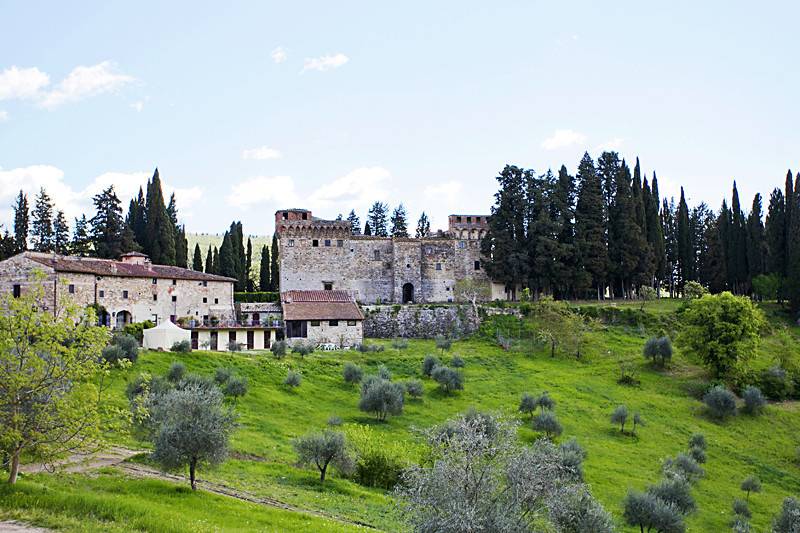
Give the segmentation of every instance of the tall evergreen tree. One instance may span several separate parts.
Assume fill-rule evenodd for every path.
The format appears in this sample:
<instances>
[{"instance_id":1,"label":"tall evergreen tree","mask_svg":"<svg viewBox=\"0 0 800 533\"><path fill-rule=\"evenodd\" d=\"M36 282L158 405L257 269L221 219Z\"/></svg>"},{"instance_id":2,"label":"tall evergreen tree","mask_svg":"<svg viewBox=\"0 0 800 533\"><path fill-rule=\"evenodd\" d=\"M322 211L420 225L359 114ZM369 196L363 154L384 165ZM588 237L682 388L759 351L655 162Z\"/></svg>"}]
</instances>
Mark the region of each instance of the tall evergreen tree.
<instances>
[{"instance_id":1,"label":"tall evergreen tree","mask_svg":"<svg viewBox=\"0 0 800 533\"><path fill-rule=\"evenodd\" d=\"M199 272L203 272L203 264L202 253L200 248L199 243L196 243L193 255L192 269Z\"/></svg>"},{"instance_id":2,"label":"tall evergreen tree","mask_svg":"<svg viewBox=\"0 0 800 533\"><path fill-rule=\"evenodd\" d=\"M785 200L781 188L775 188L771 194L767 213L765 231L765 236L767 251L766 264L766 268L768 272L776 274L782 278L786 272L785 211Z\"/></svg>"},{"instance_id":3,"label":"tall evergreen tree","mask_svg":"<svg viewBox=\"0 0 800 533\"><path fill-rule=\"evenodd\" d=\"M363 235L367 236L371 236L372 234L372 230L368 219L365 223L364 232L363 230Z\"/></svg>"},{"instance_id":4,"label":"tall evergreen tree","mask_svg":"<svg viewBox=\"0 0 800 533\"><path fill-rule=\"evenodd\" d=\"M532 172L528 174L526 185L527 221L526 219L527 233L526 245L528 253L527 284L537 298L542 294L551 295L553 291L553 279L557 269L556 262L559 256L558 227L556 222L552 217L551 203L554 195L555 178L550 170L543 176L538 177Z\"/></svg>"},{"instance_id":5,"label":"tall evergreen tree","mask_svg":"<svg viewBox=\"0 0 800 533\"><path fill-rule=\"evenodd\" d=\"M157 167L147 188L146 207L146 234L145 250L154 264L171 265L176 265L175 228L165 205L158 168Z\"/></svg>"},{"instance_id":6,"label":"tall evergreen tree","mask_svg":"<svg viewBox=\"0 0 800 533\"><path fill-rule=\"evenodd\" d=\"M616 282L612 288L614 292L626 298L632 297L639 271L639 265L646 253L646 242L641 228L636 219L636 202L632 188L632 180L629 166L623 161L617 173L613 202L609 209L609 227L608 231L609 247L610 272L614 275Z\"/></svg>"},{"instance_id":7,"label":"tall evergreen tree","mask_svg":"<svg viewBox=\"0 0 800 533\"><path fill-rule=\"evenodd\" d=\"M20 190L13 208L14 212L14 233L15 253L20 253L26 251L28 247L29 219L29 208L27 195Z\"/></svg>"},{"instance_id":8,"label":"tall evergreen tree","mask_svg":"<svg viewBox=\"0 0 800 533\"><path fill-rule=\"evenodd\" d=\"M254 291L254 283L252 277L252 242L249 236L247 240L246 253L246 265L245 269L246 273L246 290L250 292Z\"/></svg>"},{"instance_id":9,"label":"tall evergreen tree","mask_svg":"<svg viewBox=\"0 0 800 533\"><path fill-rule=\"evenodd\" d=\"M85 213L83 214L80 219L76 218L72 239L70 245L70 254L81 257L87 257L92 253L91 240L88 231L88 224Z\"/></svg>"},{"instance_id":10,"label":"tall evergreen tree","mask_svg":"<svg viewBox=\"0 0 800 533\"><path fill-rule=\"evenodd\" d=\"M95 215L89 222L91 228L90 232L91 240L96 256L101 258L116 259L121 255L124 226L120 201L112 185L93 197L93 201L96 211Z\"/></svg>"},{"instance_id":11,"label":"tall evergreen tree","mask_svg":"<svg viewBox=\"0 0 800 533\"><path fill-rule=\"evenodd\" d=\"M727 200L724 198L722 204L718 218L719 236L723 252L725 279L725 290L733 290L733 283L734 275L731 271L735 269L735 264L733 257L731 242L732 242L732 220L731 211L727 204Z\"/></svg>"},{"instance_id":12,"label":"tall evergreen tree","mask_svg":"<svg viewBox=\"0 0 800 533\"><path fill-rule=\"evenodd\" d=\"M217 275L221 274L220 254L218 249L215 245L213 252L212 261L212 272Z\"/></svg>"},{"instance_id":13,"label":"tall evergreen tree","mask_svg":"<svg viewBox=\"0 0 800 533\"><path fill-rule=\"evenodd\" d=\"M147 237L147 229L146 216L147 212L146 202L142 188L140 187L136 198L131 200L129 207L127 222L128 226L133 230L136 241L145 249L144 245Z\"/></svg>"},{"instance_id":14,"label":"tall evergreen tree","mask_svg":"<svg viewBox=\"0 0 800 533\"><path fill-rule=\"evenodd\" d=\"M674 297L677 292L677 271L678 259L677 232L676 221L677 223L676 209L673 197L668 201L664 198L662 204L661 219L664 232L665 246L664 280L667 282L670 297Z\"/></svg>"},{"instance_id":15,"label":"tall evergreen tree","mask_svg":"<svg viewBox=\"0 0 800 533\"><path fill-rule=\"evenodd\" d=\"M786 247L784 254L786 261L785 266L784 277L788 277L791 242L790 236L794 211L794 200L795 190L793 184L793 178L791 170L789 168L785 181L784 202L785 200L784 213L784 242Z\"/></svg>"},{"instance_id":16,"label":"tall evergreen tree","mask_svg":"<svg viewBox=\"0 0 800 533\"><path fill-rule=\"evenodd\" d=\"M792 198L786 203L790 206L791 218L791 223L787 237L787 246L788 250L787 261L786 291L791 310L794 312L800 311L800 189L800 174L798 174L798 180L794 184L792 191Z\"/></svg>"},{"instance_id":17,"label":"tall evergreen tree","mask_svg":"<svg viewBox=\"0 0 800 533\"><path fill-rule=\"evenodd\" d=\"M4 260L14 255L16 251L16 245L14 237L10 232L6 229L0 237L0 260Z\"/></svg>"},{"instance_id":18,"label":"tall evergreen tree","mask_svg":"<svg viewBox=\"0 0 800 533\"><path fill-rule=\"evenodd\" d=\"M579 260L579 266L589 274L598 299L602 299L608 276L608 256L603 208L604 203L603 190L601 180L595 169L593 161L587 152L583 157L579 165L577 174L578 188L576 212L575 233L576 248Z\"/></svg>"},{"instance_id":19,"label":"tall evergreen tree","mask_svg":"<svg viewBox=\"0 0 800 533\"><path fill-rule=\"evenodd\" d=\"M188 268L188 240L185 233L185 227L181 225L177 227L175 234L175 244L176 248L175 257L175 265L182 268Z\"/></svg>"},{"instance_id":20,"label":"tall evergreen tree","mask_svg":"<svg viewBox=\"0 0 800 533\"><path fill-rule=\"evenodd\" d=\"M765 273L766 269L765 261L766 253L765 228L762 219L762 200L761 196L758 192L754 197L751 210L747 220L747 254L748 276L749 282L755 277Z\"/></svg>"},{"instance_id":21,"label":"tall evergreen tree","mask_svg":"<svg viewBox=\"0 0 800 533\"><path fill-rule=\"evenodd\" d=\"M236 264L236 255L230 232L225 232L222 243L219 249L219 261L220 269L219 274L232 278L237 279L238 274Z\"/></svg>"},{"instance_id":22,"label":"tall evergreen tree","mask_svg":"<svg viewBox=\"0 0 800 533\"><path fill-rule=\"evenodd\" d=\"M728 272L730 281L734 290L738 295L747 292L748 269L747 260L748 255L747 248L747 229L744 214L741 208L736 182L734 180L731 207L731 232L729 238L729 242L732 265L733 272Z\"/></svg>"},{"instance_id":23,"label":"tall evergreen tree","mask_svg":"<svg viewBox=\"0 0 800 533\"><path fill-rule=\"evenodd\" d=\"M580 283L577 278L578 272L576 266L574 216L575 206L575 184L574 177L569 174L566 168L563 164L558 174L550 204L551 218L555 222L558 247L553 276L554 296L561 298L569 298L574 296L574 286L579 285L588 285L588 282Z\"/></svg>"},{"instance_id":24,"label":"tall evergreen tree","mask_svg":"<svg viewBox=\"0 0 800 533\"><path fill-rule=\"evenodd\" d=\"M361 235L360 220L354 210L351 210L350 214L348 215L347 220L350 224L351 228L351 235Z\"/></svg>"},{"instance_id":25,"label":"tall evergreen tree","mask_svg":"<svg viewBox=\"0 0 800 533\"><path fill-rule=\"evenodd\" d=\"M69 253L69 243L70 239L69 230L69 226L63 211L58 210L53 221L53 250L55 253L64 255Z\"/></svg>"},{"instance_id":26,"label":"tall evergreen tree","mask_svg":"<svg viewBox=\"0 0 800 533\"><path fill-rule=\"evenodd\" d=\"M246 271L247 263L243 233L243 228L241 222L235 221L230 224L229 235L232 253L233 269L234 275L230 276L238 279L235 286L237 291L245 291L247 286L247 280L248 274ZM222 252L222 248L220 248L220 255Z\"/></svg>"},{"instance_id":27,"label":"tall evergreen tree","mask_svg":"<svg viewBox=\"0 0 800 533\"><path fill-rule=\"evenodd\" d=\"M271 267L270 260L270 249L265 245L263 245L261 251L259 277L259 291L272 291L270 271Z\"/></svg>"},{"instance_id":28,"label":"tall evergreen tree","mask_svg":"<svg viewBox=\"0 0 800 533\"><path fill-rule=\"evenodd\" d=\"M280 266L279 261L279 253L278 238L276 233L273 234L272 243L270 248L271 258L270 281L271 291L280 291L280 276L279 270Z\"/></svg>"},{"instance_id":29,"label":"tall evergreen tree","mask_svg":"<svg viewBox=\"0 0 800 533\"><path fill-rule=\"evenodd\" d=\"M661 281L664 279L666 266L666 253L663 220L660 213L660 202L657 178L654 171L652 182L650 188L649 200L646 206L647 230L647 240L651 248L654 260L653 269L653 276L656 289L660 292Z\"/></svg>"},{"instance_id":30,"label":"tall evergreen tree","mask_svg":"<svg viewBox=\"0 0 800 533\"><path fill-rule=\"evenodd\" d=\"M134 233L132 229L127 223L123 222L122 236L121 243L120 247L121 253L134 252L132 251L140 252L142 248L141 247L136 240Z\"/></svg>"},{"instance_id":31,"label":"tall evergreen tree","mask_svg":"<svg viewBox=\"0 0 800 533\"><path fill-rule=\"evenodd\" d=\"M381 202L375 202L370 209L368 219L372 233L375 236L385 237L389 235L387 223L388 207L387 205Z\"/></svg>"},{"instance_id":32,"label":"tall evergreen tree","mask_svg":"<svg viewBox=\"0 0 800 533\"><path fill-rule=\"evenodd\" d=\"M708 287L711 292L716 293L726 290L727 281L726 262L724 246L721 237L720 226L727 223L727 212L723 213L722 210L719 215L710 217L704 225L704 234L703 238L705 245L705 253L700 257L699 276L701 283Z\"/></svg>"},{"instance_id":33,"label":"tall evergreen tree","mask_svg":"<svg viewBox=\"0 0 800 533\"><path fill-rule=\"evenodd\" d=\"M427 238L430 234L430 221L426 213L423 211L418 221L416 231L415 238Z\"/></svg>"},{"instance_id":34,"label":"tall evergreen tree","mask_svg":"<svg viewBox=\"0 0 800 533\"><path fill-rule=\"evenodd\" d=\"M53 252L53 202L43 187L39 192L35 199L35 204L32 212L31 229L31 233L33 249L38 252Z\"/></svg>"},{"instance_id":35,"label":"tall evergreen tree","mask_svg":"<svg viewBox=\"0 0 800 533\"><path fill-rule=\"evenodd\" d=\"M211 244L209 245L206 257L205 264L205 273L209 273L211 274L215 273L214 268L214 258Z\"/></svg>"},{"instance_id":36,"label":"tall evergreen tree","mask_svg":"<svg viewBox=\"0 0 800 533\"><path fill-rule=\"evenodd\" d=\"M394 237L398 237L405 238L409 237L407 225L407 214L405 208L401 202L394 210L391 217L391 235Z\"/></svg>"},{"instance_id":37,"label":"tall evergreen tree","mask_svg":"<svg viewBox=\"0 0 800 533\"><path fill-rule=\"evenodd\" d=\"M693 252L691 244L691 237L688 206L686 202L683 187L681 187L681 191L676 218L676 240L677 254L678 288L681 292L686 282L692 279L693 259Z\"/></svg>"}]
</instances>

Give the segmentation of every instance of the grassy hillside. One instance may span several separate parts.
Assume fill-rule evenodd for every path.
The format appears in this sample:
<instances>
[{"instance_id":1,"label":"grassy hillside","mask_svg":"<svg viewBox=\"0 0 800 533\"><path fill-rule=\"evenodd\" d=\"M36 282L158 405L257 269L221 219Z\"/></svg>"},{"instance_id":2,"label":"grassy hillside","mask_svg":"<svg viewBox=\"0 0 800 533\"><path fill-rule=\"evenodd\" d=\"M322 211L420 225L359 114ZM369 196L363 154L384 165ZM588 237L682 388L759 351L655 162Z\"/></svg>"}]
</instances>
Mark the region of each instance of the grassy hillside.
<instances>
[{"instance_id":1,"label":"grassy hillside","mask_svg":"<svg viewBox=\"0 0 800 533\"><path fill-rule=\"evenodd\" d=\"M582 361L562 356L551 358L545 349L527 341L506 352L492 342L478 338L454 343L451 353L465 358L465 390L446 396L427 378L423 400L408 400L403 414L380 424L357 409L358 389L344 384L341 375L344 361L354 361L371 373L384 363L398 380L421 377L421 361L426 354L436 352L433 341L411 341L407 350L394 350L387 341L385 352L363 354L356 352L315 353L302 359L295 355L276 361L269 352L243 354L195 352L190 354L144 353L133 367L115 376L114 401L125 406L124 385L140 372L164 373L172 361L182 360L190 371L210 376L222 365L249 379L250 392L237 403L241 423L233 439L234 456L217 470L200 470L199 477L243 490L261 498L273 498L289 504L393 532L403 528L390 494L333 475L321 487L316 471L296 467L290 439L325 426L330 415L340 416L346 428L358 424L370 426L375 433L412 450L418 446L413 429L434 425L471 407L505 412L514 417L521 393L548 391L557 403L555 411L565 429L559 441L575 436L588 452L584 473L596 497L608 508L623 531L621 503L628 487L641 489L659 479L662 459L684 450L690 434L702 431L709 442L706 476L692 489L699 509L686 520L691 531L727 531L732 498L742 496L738 483L751 473L761 478L764 491L750 496L754 530L764 531L786 495L800 495L800 469L795 456L800 440L800 404L793 402L770 405L762 417L737 416L722 425L709 419L695 394L707 384L707 374L678 352L669 370L657 371L645 364L639 352L648 332L645 328L621 324L613 326L598 325L590 334ZM204 493L193 494L184 487L153 480L124 480L119 473L108 471L95 478L82 475L26 476L19 488L0 491L0 516L17 516L43 524L61 523L69 530L81 530L75 521L82 512L120 528L131 518L139 529L180 531L261 529L299 530L333 530L349 527L323 518L249 504ZM773 314L773 333L764 340L757 365L768 366L774 349L787 349L798 357L797 327L784 329ZM647 424L636 436L622 435L609 421L610 412L621 403L642 414ZM617 384L620 360L634 362L641 384L634 387ZM657 322L669 324L672 303L650 304L649 316ZM293 391L281 384L289 368L303 373L303 384ZM528 442L538 437L524 418L519 437ZM114 440L127 446L145 446L129 436L119 434ZM171 518L170 509L186 514L186 520Z\"/></svg>"}]
</instances>

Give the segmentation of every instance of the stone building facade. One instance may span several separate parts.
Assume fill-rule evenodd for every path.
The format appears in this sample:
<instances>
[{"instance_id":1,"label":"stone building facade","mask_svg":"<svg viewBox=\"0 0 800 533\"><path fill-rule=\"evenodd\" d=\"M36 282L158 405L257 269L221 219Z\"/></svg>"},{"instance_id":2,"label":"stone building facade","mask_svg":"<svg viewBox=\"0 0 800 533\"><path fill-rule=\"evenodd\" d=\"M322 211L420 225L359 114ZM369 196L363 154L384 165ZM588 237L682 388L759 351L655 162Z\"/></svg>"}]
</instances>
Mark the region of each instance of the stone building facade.
<instances>
[{"instance_id":1,"label":"stone building facade","mask_svg":"<svg viewBox=\"0 0 800 533\"><path fill-rule=\"evenodd\" d=\"M164 320L176 321L182 318L189 318L200 322L214 319L231 320L235 319L233 296L233 279L172 266L154 265L143 254L131 253L123 255L120 261L31 252L25 252L0 262L0 293L10 293L17 296L28 290L35 281L34 271L42 272L45 291L43 307L55 313L67 299L81 306L97 305L106 315L99 317L102 323L112 327L120 328L129 323L150 320L157 324Z\"/></svg>"},{"instance_id":2,"label":"stone building facade","mask_svg":"<svg viewBox=\"0 0 800 533\"><path fill-rule=\"evenodd\" d=\"M341 348L348 348L363 342L363 327L364 315L353 298L346 290L294 290L281 293L281 304L283 317L285 321L285 333L287 342L291 345L300 343L313 345L328 344Z\"/></svg>"},{"instance_id":3,"label":"stone building facade","mask_svg":"<svg viewBox=\"0 0 800 533\"><path fill-rule=\"evenodd\" d=\"M454 293L456 281L463 279L473 279L492 285L492 297L505 298L504 287L491 283L483 269L480 244L488 229L487 215L450 215L448 230L426 238L401 238L352 235L349 222L324 220L313 217L311 211L300 209L278 210L275 215L276 231L279 237L280 277L280 290L345 290L362 304L451 302L456 300Z\"/></svg>"}]
</instances>

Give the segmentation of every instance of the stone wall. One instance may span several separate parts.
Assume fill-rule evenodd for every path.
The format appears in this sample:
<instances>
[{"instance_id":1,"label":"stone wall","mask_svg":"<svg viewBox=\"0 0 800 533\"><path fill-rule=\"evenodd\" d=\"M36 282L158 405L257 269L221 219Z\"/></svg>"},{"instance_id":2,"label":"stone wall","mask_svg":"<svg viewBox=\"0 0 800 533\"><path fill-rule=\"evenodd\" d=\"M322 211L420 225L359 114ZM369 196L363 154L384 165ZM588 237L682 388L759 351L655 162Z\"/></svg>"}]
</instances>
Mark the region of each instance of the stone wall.
<instances>
[{"instance_id":1,"label":"stone wall","mask_svg":"<svg viewBox=\"0 0 800 533\"><path fill-rule=\"evenodd\" d=\"M353 321L356 324L350 325L347 320L338 320L338 325L331 325L331 321L327 320L320 320L318 321L307 321L307 337L299 337L287 338L287 343L291 346L297 344L311 344L315 346L324 343L332 343L339 347L350 347L363 342L363 324L361 320Z\"/></svg>"},{"instance_id":2,"label":"stone wall","mask_svg":"<svg viewBox=\"0 0 800 533\"><path fill-rule=\"evenodd\" d=\"M475 314L471 305L417 305L378 305L366 306L362 308L365 315L364 326L364 336L375 338L392 338L396 337L415 338L431 338L438 335L453 336L464 336L476 331L480 323L479 318Z\"/></svg>"}]
</instances>

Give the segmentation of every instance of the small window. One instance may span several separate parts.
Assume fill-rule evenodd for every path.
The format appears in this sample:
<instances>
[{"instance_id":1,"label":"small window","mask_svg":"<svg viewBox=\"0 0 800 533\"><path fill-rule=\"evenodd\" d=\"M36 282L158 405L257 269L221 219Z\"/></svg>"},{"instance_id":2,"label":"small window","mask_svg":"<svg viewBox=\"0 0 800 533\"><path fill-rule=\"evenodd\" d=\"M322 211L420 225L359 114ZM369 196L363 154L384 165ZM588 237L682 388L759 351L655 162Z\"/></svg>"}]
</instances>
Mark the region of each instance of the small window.
<instances>
[{"instance_id":1,"label":"small window","mask_svg":"<svg viewBox=\"0 0 800 533\"><path fill-rule=\"evenodd\" d=\"M173 302L177 302L177 297L178 296L174 295L171 297L171 301Z\"/></svg>"},{"instance_id":2,"label":"small window","mask_svg":"<svg viewBox=\"0 0 800 533\"><path fill-rule=\"evenodd\" d=\"M442 266L441 263L436 263L435 265L435 269L438 271L440 271L442 270Z\"/></svg>"},{"instance_id":3,"label":"small window","mask_svg":"<svg viewBox=\"0 0 800 533\"><path fill-rule=\"evenodd\" d=\"M172 285L174 286L177 285L177 279L173 279L172 281Z\"/></svg>"},{"instance_id":4,"label":"small window","mask_svg":"<svg viewBox=\"0 0 800 533\"><path fill-rule=\"evenodd\" d=\"M324 282L323 285L323 287L325 291L329 291L333 290L333 283L331 282Z\"/></svg>"},{"instance_id":5,"label":"small window","mask_svg":"<svg viewBox=\"0 0 800 533\"><path fill-rule=\"evenodd\" d=\"M155 285L156 285L158 280L156 279L158 278L152 278L152 284Z\"/></svg>"},{"instance_id":6,"label":"small window","mask_svg":"<svg viewBox=\"0 0 800 533\"><path fill-rule=\"evenodd\" d=\"M21 285L17 284L13 284L13 297L18 299L21 295Z\"/></svg>"},{"instance_id":7,"label":"small window","mask_svg":"<svg viewBox=\"0 0 800 533\"><path fill-rule=\"evenodd\" d=\"M456 222L459 223L463 222L462 221L462 217L461 216L457 216L456 218Z\"/></svg>"},{"instance_id":8,"label":"small window","mask_svg":"<svg viewBox=\"0 0 800 533\"><path fill-rule=\"evenodd\" d=\"M287 242L287 246L290 247L294 247L295 243L293 239L289 239Z\"/></svg>"},{"instance_id":9,"label":"small window","mask_svg":"<svg viewBox=\"0 0 800 533\"><path fill-rule=\"evenodd\" d=\"M177 319L177 316L175 315L170 315L170 320L172 323L176 323Z\"/></svg>"},{"instance_id":10,"label":"small window","mask_svg":"<svg viewBox=\"0 0 800 533\"><path fill-rule=\"evenodd\" d=\"M462 249L466 248L466 242L464 241L459 241L459 248Z\"/></svg>"},{"instance_id":11,"label":"small window","mask_svg":"<svg viewBox=\"0 0 800 533\"><path fill-rule=\"evenodd\" d=\"M208 301L207 297L203 297L202 301L203 303L207 303L207 299Z\"/></svg>"},{"instance_id":12,"label":"small window","mask_svg":"<svg viewBox=\"0 0 800 533\"><path fill-rule=\"evenodd\" d=\"M326 247L330 247L331 245L331 241L330 239L326 239L324 242L324 246Z\"/></svg>"},{"instance_id":13,"label":"small window","mask_svg":"<svg viewBox=\"0 0 800 533\"><path fill-rule=\"evenodd\" d=\"M374 250L374 259L376 260L380 260L380 250Z\"/></svg>"},{"instance_id":14,"label":"small window","mask_svg":"<svg viewBox=\"0 0 800 533\"><path fill-rule=\"evenodd\" d=\"M203 287L207 287L208 283L207 281L203 281L202 283Z\"/></svg>"},{"instance_id":15,"label":"small window","mask_svg":"<svg viewBox=\"0 0 800 533\"><path fill-rule=\"evenodd\" d=\"M356 326L356 321L354 320L348 320L347 323L348 326Z\"/></svg>"},{"instance_id":16,"label":"small window","mask_svg":"<svg viewBox=\"0 0 800 533\"><path fill-rule=\"evenodd\" d=\"M205 324L206 321L207 323L209 319L209 315L203 315L203 320Z\"/></svg>"},{"instance_id":17,"label":"small window","mask_svg":"<svg viewBox=\"0 0 800 533\"><path fill-rule=\"evenodd\" d=\"M344 241L340 239L336 241L337 248L338 247L340 248L344 246L343 245Z\"/></svg>"},{"instance_id":18,"label":"small window","mask_svg":"<svg viewBox=\"0 0 800 533\"><path fill-rule=\"evenodd\" d=\"M471 217L467 216L469 217L466 217L466 221L467 223L471 223L472 219L471 221Z\"/></svg>"},{"instance_id":19,"label":"small window","mask_svg":"<svg viewBox=\"0 0 800 533\"><path fill-rule=\"evenodd\" d=\"M288 212L283 212L282 215L282 219L284 220L288 220Z\"/></svg>"},{"instance_id":20,"label":"small window","mask_svg":"<svg viewBox=\"0 0 800 533\"><path fill-rule=\"evenodd\" d=\"M229 336L228 334L229 342L235 342L236 340L236 331L229 331Z\"/></svg>"},{"instance_id":21,"label":"small window","mask_svg":"<svg viewBox=\"0 0 800 533\"><path fill-rule=\"evenodd\" d=\"M218 304L219 300L218 298L215 298L214 301L215 304Z\"/></svg>"},{"instance_id":22,"label":"small window","mask_svg":"<svg viewBox=\"0 0 800 533\"><path fill-rule=\"evenodd\" d=\"M320 325L320 321L318 320L311 320L310 323L310 325L314 327L318 327Z\"/></svg>"},{"instance_id":23,"label":"small window","mask_svg":"<svg viewBox=\"0 0 800 533\"><path fill-rule=\"evenodd\" d=\"M105 295L105 291L103 290L99 290L98 293L99 298L103 298Z\"/></svg>"},{"instance_id":24,"label":"small window","mask_svg":"<svg viewBox=\"0 0 800 533\"><path fill-rule=\"evenodd\" d=\"M127 290L123 290L122 293L122 298L124 299L128 299L129 294Z\"/></svg>"},{"instance_id":25,"label":"small window","mask_svg":"<svg viewBox=\"0 0 800 533\"><path fill-rule=\"evenodd\" d=\"M302 213L302 220L307 220L308 218L308 214L306 213Z\"/></svg>"},{"instance_id":26,"label":"small window","mask_svg":"<svg viewBox=\"0 0 800 533\"><path fill-rule=\"evenodd\" d=\"M158 296L157 294L153 294L153 301L157 301L158 300Z\"/></svg>"},{"instance_id":27,"label":"small window","mask_svg":"<svg viewBox=\"0 0 800 533\"><path fill-rule=\"evenodd\" d=\"M476 270L476 271L481 269L481 266L480 261L474 261L474 270Z\"/></svg>"},{"instance_id":28,"label":"small window","mask_svg":"<svg viewBox=\"0 0 800 533\"><path fill-rule=\"evenodd\" d=\"M75 285L73 284L69 284L68 287L68 291L70 294L74 294L75 292Z\"/></svg>"},{"instance_id":29,"label":"small window","mask_svg":"<svg viewBox=\"0 0 800 533\"><path fill-rule=\"evenodd\" d=\"M338 326L338 320L329 320L329 326L333 327Z\"/></svg>"},{"instance_id":30,"label":"small window","mask_svg":"<svg viewBox=\"0 0 800 533\"><path fill-rule=\"evenodd\" d=\"M318 247L319 245L319 240L317 239L313 239L312 242L312 247Z\"/></svg>"}]
</instances>

